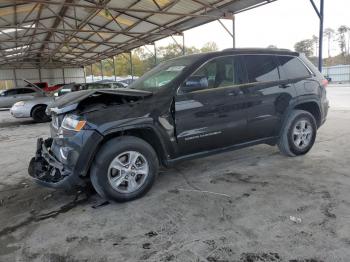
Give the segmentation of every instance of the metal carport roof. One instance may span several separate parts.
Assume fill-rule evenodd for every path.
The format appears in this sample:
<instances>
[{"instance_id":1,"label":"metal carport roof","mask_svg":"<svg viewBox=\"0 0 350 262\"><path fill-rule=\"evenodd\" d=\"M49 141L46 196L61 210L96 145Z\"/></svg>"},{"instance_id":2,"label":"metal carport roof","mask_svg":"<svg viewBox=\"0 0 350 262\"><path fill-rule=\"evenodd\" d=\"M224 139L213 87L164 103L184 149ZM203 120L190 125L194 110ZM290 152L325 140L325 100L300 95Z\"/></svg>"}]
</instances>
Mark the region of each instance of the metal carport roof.
<instances>
[{"instance_id":1,"label":"metal carport roof","mask_svg":"<svg viewBox=\"0 0 350 262\"><path fill-rule=\"evenodd\" d=\"M70 0L60 1L54 0L50 1L46 0L0 0L0 67L17 68L29 65L38 67L45 66L81 66L91 64L95 62L121 53L128 52L133 49L166 37L172 35L182 34L183 31L220 18L227 18L237 13L266 4L276 0L102 0L98 1L88 0Z\"/></svg>"}]
</instances>

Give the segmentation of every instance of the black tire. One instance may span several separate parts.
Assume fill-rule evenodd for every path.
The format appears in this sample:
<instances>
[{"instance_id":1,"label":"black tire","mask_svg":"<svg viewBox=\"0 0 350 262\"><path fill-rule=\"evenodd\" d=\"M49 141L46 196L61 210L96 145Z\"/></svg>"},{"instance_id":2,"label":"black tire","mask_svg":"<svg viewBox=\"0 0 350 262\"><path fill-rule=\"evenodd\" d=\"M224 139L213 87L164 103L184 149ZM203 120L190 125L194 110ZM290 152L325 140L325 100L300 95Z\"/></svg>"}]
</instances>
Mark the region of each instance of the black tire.
<instances>
[{"instance_id":1,"label":"black tire","mask_svg":"<svg viewBox=\"0 0 350 262\"><path fill-rule=\"evenodd\" d=\"M317 126L316 121L313 115L306 111L302 110L293 110L286 121L281 131L281 134L278 142L278 146L280 151L283 155L290 156L296 156L303 155L310 151L315 141L317 132ZM304 148L300 148L295 145L293 131L295 127L299 121L306 121L312 127L312 131L309 143Z\"/></svg>"},{"instance_id":2,"label":"black tire","mask_svg":"<svg viewBox=\"0 0 350 262\"><path fill-rule=\"evenodd\" d=\"M99 151L92 165L90 173L90 178L93 186L99 195L105 199L117 202L124 202L136 199L141 197L149 191L153 184L158 173L159 164L157 155L152 146L140 138L129 136L121 136L110 140L103 145ZM126 151L135 151L141 153L146 159L148 163L149 169L148 175L140 188L133 192L129 193L122 193L115 190L111 185L109 181L108 174L109 167L114 158Z\"/></svg>"},{"instance_id":3,"label":"black tire","mask_svg":"<svg viewBox=\"0 0 350 262\"><path fill-rule=\"evenodd\" d=\"M34 121L38 123L48 122L52 119L45 113L47 106L41 105L39 106L37 106L33 109L31 114Z\"/></svg>"}]
</instances>

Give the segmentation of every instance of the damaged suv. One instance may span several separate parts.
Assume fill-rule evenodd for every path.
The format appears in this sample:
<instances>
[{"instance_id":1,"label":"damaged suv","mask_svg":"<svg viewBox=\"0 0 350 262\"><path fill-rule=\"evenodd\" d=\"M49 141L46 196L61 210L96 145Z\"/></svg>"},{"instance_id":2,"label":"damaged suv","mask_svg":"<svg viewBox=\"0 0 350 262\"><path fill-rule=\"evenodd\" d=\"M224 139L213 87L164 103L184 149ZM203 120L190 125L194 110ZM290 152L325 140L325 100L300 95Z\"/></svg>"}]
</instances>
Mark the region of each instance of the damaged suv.
<instances>
[{"instance_id":1,"label":"damaged suv","mask_svg":"<svg viewBox=\"0 0 350 262\"><path fill-rule=\"evenodd\" d=\"M229 49L224 51L185 56L164 62L147 73L127 88L111 90L87 90L71 93L56 101L48 110L52 117L51 138L38 140L36 154L30 162L29 173L37 182L50 187L72 187L90 182L101 196L107 199L117 201L128 201L144 195L151 187L155 180L160 165L167 167L180 161L264 143L277 146L284 155L295 156L306 154L314 144L317 130L325 121L328 109L328 102L325 89L327 82L317 69L301 54L285 50L261 49Z\"/></svg>"}]
</instances>

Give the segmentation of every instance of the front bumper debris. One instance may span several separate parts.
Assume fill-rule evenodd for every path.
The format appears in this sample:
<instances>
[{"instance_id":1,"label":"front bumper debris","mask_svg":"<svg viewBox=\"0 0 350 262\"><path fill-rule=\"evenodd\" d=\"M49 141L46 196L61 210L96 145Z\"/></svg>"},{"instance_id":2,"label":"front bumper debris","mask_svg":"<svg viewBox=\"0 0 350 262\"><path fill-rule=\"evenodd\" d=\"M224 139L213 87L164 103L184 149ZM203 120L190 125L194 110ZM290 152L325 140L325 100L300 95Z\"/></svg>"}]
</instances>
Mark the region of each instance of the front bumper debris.
<instances>
[{"instance_id":1,"label":"front bumper debris","mask_svg":"<svg viewBox=\"0 0 350 262\"><path fill-rule=\"evenodd\" d=\"M84 184L82 179L76 176L61 163L52 153L50 148L54 139L51 138L44 140L40 137L37 141L37 148L35 156L31 160L28 168L28 172L31 177L38 183L45 186L49 187L58 188L64 188L68 189L78 185Z\"/></svg>"}]
</instances>

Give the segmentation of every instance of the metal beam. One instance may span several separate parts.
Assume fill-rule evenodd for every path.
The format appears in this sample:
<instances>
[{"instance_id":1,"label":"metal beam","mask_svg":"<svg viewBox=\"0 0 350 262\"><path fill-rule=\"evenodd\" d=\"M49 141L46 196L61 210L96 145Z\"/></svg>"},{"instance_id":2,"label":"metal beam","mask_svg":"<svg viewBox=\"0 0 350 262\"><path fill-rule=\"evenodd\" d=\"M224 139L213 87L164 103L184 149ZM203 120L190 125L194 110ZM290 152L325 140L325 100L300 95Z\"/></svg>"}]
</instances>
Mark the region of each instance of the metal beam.
<instances>
[{"instance_id":1,"label":"metal beam","mask_svg":"<svg viewBox=\"0 0 350 262\"><path fill-rule=\"evenodd\" d=\"M107 6L108 9L111 10L118 12L130 12L134 13L153 14L158 14L175 16L190 17L198 17L216 19L219 17L214 15L201 14L185 13L175 12L156 10L139 9L131 8L121 8L111 7ZM38 0L13 0L14 2L29 3L37 3L55 5L66 6L77 7L95 10L102 10L106 9L106 6L101 4L91 5L82 4L74 3L69 3L65 2L63 3L58 1Z\"/></svg>"},{"instance_id":2,"label":"metal beam","mask_svg":"<svg viewBox=\"0 0 350 262\"><path fill-rule=\"evenodd\" d=\"M318 68L320 72L322 72L323 62L323 36L324 18L324 0L320 0L320 6L318 9L317 7L314 1L315 0L310 0L311 4L320 20L319 29L319 45L318 64Z\"/></svg>"}]
</instances>

